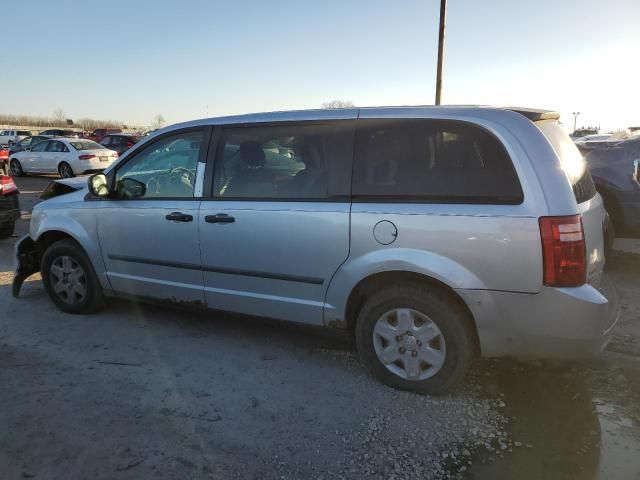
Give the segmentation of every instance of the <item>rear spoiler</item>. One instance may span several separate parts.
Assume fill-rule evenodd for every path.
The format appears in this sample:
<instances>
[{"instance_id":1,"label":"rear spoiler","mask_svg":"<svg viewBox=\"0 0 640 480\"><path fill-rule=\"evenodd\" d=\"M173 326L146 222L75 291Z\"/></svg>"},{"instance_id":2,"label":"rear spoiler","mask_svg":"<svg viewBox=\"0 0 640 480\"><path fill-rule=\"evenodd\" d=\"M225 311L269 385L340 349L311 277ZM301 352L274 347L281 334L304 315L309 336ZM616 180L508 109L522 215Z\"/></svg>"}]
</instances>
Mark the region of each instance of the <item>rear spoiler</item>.
<instances>
[{"instance_id":1,"label":"rear spoiler","mask_svg":"<svg viewBox=\"0 0 640 480\"><path fill-rule=\"evenodd\" d=\"M505 109L518 113L524 116L530 120L534 122L545 120L559 120L560 114L554 111L516 107L505 107Z\"/></svg>"}]
</instances>

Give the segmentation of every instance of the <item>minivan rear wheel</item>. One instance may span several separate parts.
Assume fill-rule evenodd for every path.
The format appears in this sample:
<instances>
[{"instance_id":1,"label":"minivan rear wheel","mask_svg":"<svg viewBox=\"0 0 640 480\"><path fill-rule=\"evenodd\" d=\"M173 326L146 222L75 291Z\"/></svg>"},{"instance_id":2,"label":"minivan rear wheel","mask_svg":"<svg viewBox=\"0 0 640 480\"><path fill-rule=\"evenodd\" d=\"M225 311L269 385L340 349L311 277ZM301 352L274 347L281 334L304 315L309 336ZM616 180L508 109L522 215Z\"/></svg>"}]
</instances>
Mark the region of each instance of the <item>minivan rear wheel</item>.
<instances>
[{"instance_id":1,"label":"minivan rear wheel","mask_svg":"<svg viewBox=\"0 0 640 480\"><path fill-rule=\"evenodd\" d=\"M64 239L54 243L45 250L41 260L41 274L45 288L49 296L59 309L66 313L79 314L93 313L101 309L104 302L103 293L97 277L89 259L78 243L71 239Z\"/></svg>"},{"instance_id":2,"label":"minivan rear wheel","mask_svg":"<svg viewBox=\"0 0 640 480\"><path fill-rule=\"evenodd\" d=\"M372 295L365 301L356 321L356 343L361 360L371 373L382 382L392 387L426 394L439 395L449 391L465 377L475 357L474 335L468 312L445 292L436 287L414 284L402 284L387 288Z\"/></svg>"}]
</instances>

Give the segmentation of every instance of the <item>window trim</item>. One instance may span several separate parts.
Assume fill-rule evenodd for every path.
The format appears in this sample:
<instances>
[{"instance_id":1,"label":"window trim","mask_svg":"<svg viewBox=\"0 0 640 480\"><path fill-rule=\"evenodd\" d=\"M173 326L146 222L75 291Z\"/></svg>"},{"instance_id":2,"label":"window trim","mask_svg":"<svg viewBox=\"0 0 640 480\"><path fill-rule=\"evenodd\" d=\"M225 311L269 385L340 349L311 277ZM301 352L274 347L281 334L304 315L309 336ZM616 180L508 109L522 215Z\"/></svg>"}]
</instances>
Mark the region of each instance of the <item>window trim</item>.
<instances>
[{"instance_id":1,"label":"window trim","mask_svg":"<svg viewBox=\"0 0 640 480\"><path fill-rule=\"evenodd\" d=\"M358 119L349 119L294 120L234 123L216 125L211 140L204 181L203 199L210 201L237 202L304 203L348 203L352 201L351 188L346 192L320 198L316 197L307 198L295 197L218 197L213 195L213 190L215 171L219 149L222 145L221 139L223 130L242 128L261 128L293 126L300 127L324 125L330 126L340 124L352 127L351 137L352 145L352 150L347 160L348 164L346 170L352 175ZM330 171L327 185L328 189L335 180ZM351 177L348 183L351 187Z\"/></svg>"},{"instance_id":2,"label":"window trim","mask_svg":"<svg viewBox=\"0 0 640 480\"><path fill-rule=\"evenodd\" d=\"M211 134L213 129L212 125L196 126L176 129L164 133L154 138L143 145L141 144L139 149L131 155L123 158L123 161L118 163L107 175L107 180L110 191L114 186L117 171L137 156L148 147L153 145L169 137L185 133L198 132L202 132L201 144L197 162L205 163L207 158ZM205 197L150 197L130 198L102 197L96 197L88 193L84 200L113 201L200 201Z\"/></svg>"},{"instance_id":3,"label":"window trim","mask_svg":"<svg viewBox=\"0 0 640 480\"><path fill-rule=\"evenodd\" d=\"M351 203L427 204L474 205L505 205L512 206L525 204L525 192L513 160L502 140L494 133L484 126L470 121L447 118L437 118L429 117L423 118L393 117L372 118L358 119L354 144L354 152L352 161L351 190ZM362 143L360 135L361 129L368 128L377 123L387 122L392 123L408 122L409 121L423 121L436 123L455 124L475 128L492 137L500 146L507 158L518 185L520 192L520 197L498 196L470 196L466 197L457 195L415 195L388 195L354 194L354 182L356 178L357 155ZM504 199L499 202L498 198Z\"/></svg>"}]
</instances>

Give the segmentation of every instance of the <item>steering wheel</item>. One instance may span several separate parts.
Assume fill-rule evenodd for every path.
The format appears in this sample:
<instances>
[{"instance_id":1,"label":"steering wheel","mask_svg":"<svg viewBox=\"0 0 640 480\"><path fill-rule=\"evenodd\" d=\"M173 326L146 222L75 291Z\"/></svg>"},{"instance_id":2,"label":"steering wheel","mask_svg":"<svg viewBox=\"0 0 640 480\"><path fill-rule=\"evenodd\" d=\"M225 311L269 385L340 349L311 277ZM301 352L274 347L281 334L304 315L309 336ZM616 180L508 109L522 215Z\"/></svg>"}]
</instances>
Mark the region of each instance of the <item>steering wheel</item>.
<instances>
[{"instance_id":1,"label":"steering wheel","mask_svg":"<svg viewBox=\"0 0 640 480\"><path fill-rule=\"evenodd\" d=\"M195 182L195 173L185 167L178 166L173 168L169 170L168 175L170 181L171 183L172 178L175 178L176 174L177 173L181 172L189 177L189 181L192 186Z\"/></svg>"}]
</instances>

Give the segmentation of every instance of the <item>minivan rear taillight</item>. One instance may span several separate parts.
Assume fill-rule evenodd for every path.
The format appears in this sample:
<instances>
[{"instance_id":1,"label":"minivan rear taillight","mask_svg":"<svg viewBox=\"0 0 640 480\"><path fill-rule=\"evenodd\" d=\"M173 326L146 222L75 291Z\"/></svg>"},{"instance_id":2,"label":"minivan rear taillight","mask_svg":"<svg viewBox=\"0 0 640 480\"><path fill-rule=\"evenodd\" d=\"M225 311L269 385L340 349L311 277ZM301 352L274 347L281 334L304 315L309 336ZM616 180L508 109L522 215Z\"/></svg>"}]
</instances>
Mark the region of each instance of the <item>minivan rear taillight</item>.
<instances>
[{"instance_id":1,"label":"minivan rear taillight","mask_svg":"<svg viewBox=\"0 0 640 480\"><path fill-rule=\"evenodd\" d=\"M583 285L586 281L586 247L581 215L573 216L543 217L539 218L543 255L543 281L545 285L557 287L573 287Z\"/></svg>"}]
</instances>

